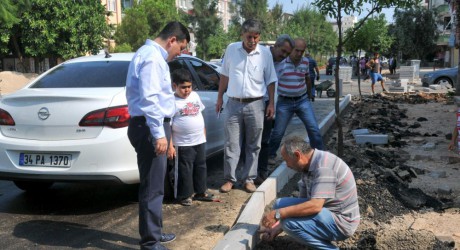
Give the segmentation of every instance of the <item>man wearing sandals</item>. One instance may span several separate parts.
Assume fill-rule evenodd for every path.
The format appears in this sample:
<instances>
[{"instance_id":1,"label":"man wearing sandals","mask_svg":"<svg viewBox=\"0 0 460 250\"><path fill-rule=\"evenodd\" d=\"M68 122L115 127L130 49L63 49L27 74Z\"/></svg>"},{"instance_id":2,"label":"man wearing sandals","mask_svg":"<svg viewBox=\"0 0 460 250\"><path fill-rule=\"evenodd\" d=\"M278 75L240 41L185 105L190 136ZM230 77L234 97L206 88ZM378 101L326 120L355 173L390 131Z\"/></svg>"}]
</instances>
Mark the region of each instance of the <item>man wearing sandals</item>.
<instances>
[{"instance_id":1,"label":"man wearing sandals","mask_svg":"<svg viewBox=\"0 0 460 250\"><path fill-rule=\"evenodd\" d=\"M292 137L286 139L281 149L281 154L288 167L301 173L301 179L299 183L300 198L289 197L281 198L276 201L273 210L263 216L261 231L263 240L272 240L283 231L299 242L313 249L339 249L330 242L344 240L352 236L359 225L360 217L356 184L353 174L345 162L332 153L313 148L300 137Z\"/></svg>"}]
</instances>

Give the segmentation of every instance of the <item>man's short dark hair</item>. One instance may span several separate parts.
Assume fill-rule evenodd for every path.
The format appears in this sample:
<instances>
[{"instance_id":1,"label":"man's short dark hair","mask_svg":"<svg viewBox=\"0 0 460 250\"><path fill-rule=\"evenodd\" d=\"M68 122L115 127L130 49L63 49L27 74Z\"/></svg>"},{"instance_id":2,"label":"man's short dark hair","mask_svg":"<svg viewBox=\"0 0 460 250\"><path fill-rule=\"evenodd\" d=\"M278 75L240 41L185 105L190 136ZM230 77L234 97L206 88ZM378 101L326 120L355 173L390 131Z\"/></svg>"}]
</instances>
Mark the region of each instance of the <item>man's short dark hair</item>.
<instances>
[{"instance_id":1,"label":"man's short dark hair","mask_svg":"<svg viewBox=\"0 0 460 250\"><path fill-rule=\"evenodd\" d=\"M255 33L260 34L262 30L262 25L258 20L254 19L248 19L242 24L241 29L241 34L248 32L252 32Z\"/></svg>"},{"instance_id":2,"label":"man's short dark hair","mask_svg":"<svg viewBox=\"0 0 460 250\"><path fill-rule=\"evenodd\" d=\"M285 42L288 42L292 49L293 48L295 47L295 41L287 34L283 34L279 36L278 37L275 43L275 46L280 47L278 46L283 46Z\"/></svg>"},{"instance_id":3,"label":"man's short dark hair","mask_svg":"<svg viewBox=\"0 0 460 250\"><path fill-rule=\"evenodd\" d=\"M177 85L183 84L185 82L192 82L192 78L190 73L187 69L181 68L174 70L171 74L171 81Z\"/></svg>"},{"instance_id":4,"label":"man's short dark hair","mask_svg":"<svg viewBox=\"0 0 460 250\"><path fill-rule=\"evenodd\" d=\"M187 41L187 43L190 42L190 35L188 30L182 23L175 21L171 22L169 22L162 30L159 34L158 37L159 37L164 40L166 40L171 37L174 36L176 37L178 41L183 41L185 38Z\"/></svg>"}]
</instances>

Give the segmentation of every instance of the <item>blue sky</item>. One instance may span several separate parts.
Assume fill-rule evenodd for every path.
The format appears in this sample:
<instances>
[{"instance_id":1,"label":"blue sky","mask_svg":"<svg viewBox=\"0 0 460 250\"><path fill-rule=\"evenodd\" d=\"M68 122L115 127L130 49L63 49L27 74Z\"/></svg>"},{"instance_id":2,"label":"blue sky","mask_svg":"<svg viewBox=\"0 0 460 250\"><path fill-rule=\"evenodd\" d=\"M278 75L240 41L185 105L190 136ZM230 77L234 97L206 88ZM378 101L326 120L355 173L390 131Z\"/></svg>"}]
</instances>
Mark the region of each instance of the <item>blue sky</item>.
<instances>
[{"instance_id":1,"label":"blue sky","mask_svg":"<svg viewBox=\"0 0 460 250\"><path fill-rule=\"evenodd\" d=\"M277 2L283 5L283 10L288 13L292 13L297 9L303 6L304 5L310 4L311 5L312 0L268 0L269 9L270 8L272 8ZM392 8L390 9L384 9L383 12L385 15L388 22L391 23L393 19L393 17L394 9ZM364 10L363 12L365 13L360 16L358 16L358 19L362 17L367 14ZM366 5L363 6L366 7Z\"/></svg>"}]
</instances>

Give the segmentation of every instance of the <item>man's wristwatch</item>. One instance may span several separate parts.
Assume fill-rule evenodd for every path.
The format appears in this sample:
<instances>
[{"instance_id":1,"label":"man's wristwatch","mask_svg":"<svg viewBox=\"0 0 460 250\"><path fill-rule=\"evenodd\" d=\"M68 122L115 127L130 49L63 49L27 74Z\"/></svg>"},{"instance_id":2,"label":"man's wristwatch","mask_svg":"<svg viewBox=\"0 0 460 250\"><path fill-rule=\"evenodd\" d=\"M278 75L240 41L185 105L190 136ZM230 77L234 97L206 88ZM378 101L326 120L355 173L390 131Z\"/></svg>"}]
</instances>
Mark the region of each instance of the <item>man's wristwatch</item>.
<instances>
[{"instance_id":1,"label":"man's wristwatch","mask_svg":"<svg viewBox=\"0 0 460 250\"><path fill-rule=\"evenodd\" d=\"M277 209L275 211L275 218L278 222L281 218L280 211L281 210Z\"/></svg>"}]
</instances>

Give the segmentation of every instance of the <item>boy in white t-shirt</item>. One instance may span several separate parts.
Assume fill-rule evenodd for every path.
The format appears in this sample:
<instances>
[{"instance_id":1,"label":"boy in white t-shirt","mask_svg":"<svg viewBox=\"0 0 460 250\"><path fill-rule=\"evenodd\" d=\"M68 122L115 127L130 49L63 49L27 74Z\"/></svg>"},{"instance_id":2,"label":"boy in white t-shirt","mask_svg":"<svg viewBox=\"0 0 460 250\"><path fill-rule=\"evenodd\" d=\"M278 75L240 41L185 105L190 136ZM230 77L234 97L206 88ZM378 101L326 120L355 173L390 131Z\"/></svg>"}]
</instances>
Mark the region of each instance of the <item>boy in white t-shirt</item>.
<instances>
[{"instance_id":1,"label":"boy in white t-shirt","mask_svg":"<svg viewBox=\"0 0 460 250\"><path fill-rule=\"evenodd\" d=\"M171 142L168 151L168 159L177 158L177 194L176 198L182 205L187 206L192 205L192 199L204 201L213 201L213 195L207 192L207 173L205 145L206 141L205 126L202 112L205 108L196 92L192 91L192 85L190 72L183 68L172 71L171 77L175 91L175 98L176 112L172 118L172 132Z\"/></svg>"}]
</instances>

